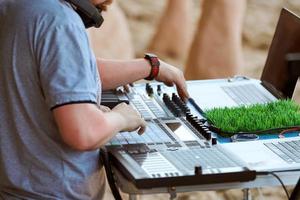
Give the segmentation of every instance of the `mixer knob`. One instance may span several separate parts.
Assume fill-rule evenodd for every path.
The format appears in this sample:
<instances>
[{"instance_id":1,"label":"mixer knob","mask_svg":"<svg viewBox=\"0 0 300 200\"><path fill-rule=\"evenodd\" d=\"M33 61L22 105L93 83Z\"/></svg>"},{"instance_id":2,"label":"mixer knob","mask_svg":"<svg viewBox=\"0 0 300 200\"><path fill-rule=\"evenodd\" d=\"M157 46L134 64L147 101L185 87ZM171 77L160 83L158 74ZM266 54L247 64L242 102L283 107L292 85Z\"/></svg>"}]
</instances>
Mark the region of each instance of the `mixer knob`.
<instances>
[{"instance_id":1,"label":"mixer knob","mask_svg":"<svg viewBox=\"0 0 300 200\"><path fill-rule=\"evenodd\" d=\"M203 128L199 122L195 125L197 126L195 127L200 133L203 132Z\"/></svg>"},{"instance_id":2,"label":"mixer knob","mask_svg":"<svg viewBox=\"0 0 300 200\"><path fill-rule=\"evenodd\" d=\"M210 130L206 127L204 127L203 130L207 132L208 131Z\"/></svg>"},{"instance_id":3,"label":"mixer knob","mask_svg":"<svg viewBox=\"0 0 300 200\"><path fill-rule=\"evenodd\" d=\"M181 112L180 111L178 112L179 111L175 111L173 112L175 117L180 117L181 116Z\"/></svg>"},{"instance_id":4,"label":"mixer knob","mask_svg":"<svg viewBox=\"0 0 300 200\"><path fill-rule=\"evenodd\" d=\"M174 102L170 101L169 103L170 107L169 108L173 113L180 112L180 110L176 104Z\"/></svg>"},{"instance_id":5,"label":"mixer knob","mask_svg":"<svg viewBox=\"0 0 300 200\"><path fill-rule=\"evenodd\" d=\"M195 175L202 175L203 171L201 166L195 166L194 171Z\"/></svg>"},{"instance_id":6,"label":"mixer knob","mask_svg":"<svg viewBox=\"0 0 300 200\"><path fill-rule=\"evenodd\" d=\"M197 117L193 117L193 118L191 122L191 123L196 129L198 126L198 118Z\"/></svg>"},{"instance_id":7,"label":"mixer knob","mask_svg":"<svg viewBox=\"0 0 300 200\"><path fill-rule=\"evenodd\" d=\"M199 120L199 121L203 123L207 122L207 120L203 118Z\"/></svg>"},{"instance_id":8,"label":"mixer knob","mask_svg":"<svg viewBox=\"0 0 300 200\"><path fill-rule=\"evenodd\" d=\"M183 103L182 110L185 112L190 112L190 110L185 103L184 105Z\"/></svg>"},{"instance_id":9,"label":"mixer knob","mask_svg":"<svg viewBox=\"0 0 300 200\"><path fill-rule=\"evenodd\" d=\"M148 90L148 95L153 95L154 93L153 88L151 86Z\"/></svg>"},{"instance_id":10,"label":"mixer knob","mask_svg":"<svg viewBox=\"0 0 300 200\"><path fill-rule=\"evenodd\" d=\"M153 90L152 86L148 83L146 83L145 89L148 95L150 96L154 93Z\"/></svg>"},{"instance_id":11,"label":"mixer knob","mask_svg":"<svg viewBox=\"0 0 300 200\"><path fill-rule=\"evenodd\" d=\"M189 115L186 115L188 122L191 122L189 123L193 125L195 123L196 117L195 117L191 114L187 114Z\"/></svg>"},{"instance_id":12,"label":"mixer knob","mask_svg":"<svg viewBox=\"0 0 300 200\"><path fill-rule=\"evenodd\" d=\"M194 123L198 121L198 117L197 116L193 116L192 119L192 120Z\"/></svg>"},{"instance_id":13,"label":"mixer knob","mask_svg":"<svg viewBox=\"0 0 300 200\"><path fill-rule=\"evenodd\" d=\"M204 133L205 132L204 128L206 128L202 123L200 126L201 133Z\"/></svg>"},{"instance_id":14,"label":"mixer knob","mask_svg":"<svg viewBox=\"0 0 300 200\"><path fill-rule=\"evenodd\" d=\"M161 86L162 85L157 85L157 91L158 95L160 95L162 91Z\"/></svg>"},{"instance_id":15,"label":"mixer knob","mask_svg":"<svg viewBox=\"0 0 300 200\"><path fill-rule=\"evenodd\" d=\"M206 134L206 138L207 140L211 140L212 139L212 135L211 131L207 131Z\"/></svg>"},{"instance_id":16,"label":"mixer knob","mask_svg":"<svg viewBox=\"0 0 300 200\"><path fill-rule=\"evenodd\" d=\"M212 145L216 145L217 143L217 138L213 137L215 138L211 138Z\"/></svg>"},{"instance_id":17,"label":"mixer knob","mask_svg":"<svg viewBox=\"0 0 300 200\"><path fill-rule=\"evenodd\" d=\"M197 127L201 128L202 130L203 128L203 124L201 122L197 121Z\"/></svg>"},{"instance_id":18,"label":"mixer knob","mask_svg":"<svg viewBox=\"0 0 300 200\"><path fill-rule=\"evenodd\" d=\"M176 98L176 94L174 93L172 93L172 99Z\"/></svg>"},{"instance_id":19,"label":"mixer knob","mask_svg":"<svg viewBox=\"0 0 300 200\"><path fill-rule=\"evenodd\" d=\"M146 92L150 86L151 87L149 83L146 83L145 88Z\"/></svg>"},{"instance_id":20,"label":"mixer knob","mask_svg":"<svg viewBox=\"0 0 300 200\"><path fill-rule=\"evenodd\" d=\"M176 104L181 105L181 100L179 96L174 93L172 93L172 102L173 100Z\"/></svg>"},{"instance_id":21,"label":"mixer knob","mask_svg":"<svg viewBox=\"0 0 300 200\"><path fill-rule=\"evenodd\" d=\"M167 103L171 102L170 97L169 98L168 94L164 93L163 95L163 99L164 103L168 104L166 103L169 102Z\"/></svg>"},{"instance_id":22,"label":"mixer knob","mask_svg":"<svg viewBox=\"0 0 300 200\"><path fill-rule=\"evenodd\" d=\"M190 119L194 116L189 112L187 112L186 115L187 120L190 121L187 119Z\"/></svg>"},{"instance_id":23,"label":"mixer knob","mask_svg":"<svg viewBox=\"0 0 300 200\"><path fill-rule=\"evenodd\" d=\"M176 107L174 110L174 112L176 115L178 117L182 116L182 112L180 108Z\"/></svg>"}]
</instances>

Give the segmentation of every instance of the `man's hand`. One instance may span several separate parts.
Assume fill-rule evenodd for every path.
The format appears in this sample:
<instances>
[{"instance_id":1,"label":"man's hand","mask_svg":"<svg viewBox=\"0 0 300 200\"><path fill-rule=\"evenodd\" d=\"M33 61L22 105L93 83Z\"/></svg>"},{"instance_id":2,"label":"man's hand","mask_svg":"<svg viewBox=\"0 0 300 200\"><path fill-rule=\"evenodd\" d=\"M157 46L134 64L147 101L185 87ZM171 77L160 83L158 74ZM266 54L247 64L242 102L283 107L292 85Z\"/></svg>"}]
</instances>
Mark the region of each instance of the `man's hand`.
<instances>
[{"instance_id":1,"label":"man's hand","mask_svg":"<svg viewBox=\"0 0 300 200\"><path fill-rule=\"evenodd\" d=\"M183 73L181 70L164 62L160 60L160 68L158 76L157 75L156 80L164 83L168 86L172 86L175 84L179 95L185 102L189 97L185 80Z\"/></svg>"},{"instance_id":2,"label":"man's hand","mask_svg":"<svg viewBox=\"0 0 300 200\"><path fill-rule=\"evenodd\" d=\"M122 104L119 104L111 110L118 113L123 117L125 126L124 126L125 128L121 131L130 131L128 132L134 131L138 129L138 134L143 134L146 128L146 122L142 119L140 114L134 109L131 106L124 103L120 103Z\"/></svg>"},{"instance_id":3,"label":"man's hand","mask_svg":"<svg viewBox=\"0 0 300 200\"><path fill-rule=\"evenodd\" d=\"M116 88L120 86L126 85L145 78L148 77L151 69L151 66L148 60L142 58L126 61L109 60L97 58L98 70L100 74L102 86L103 90L107 90ZM157 75L156 80L164 83L169 86L176 85L179 96L185 101L189 97L186 86L185 79L181 70L162 61L160 61L160 68L158 76Z\"/></svg>"},{"instance_id":4,"label":"man's hand","mask_svg":"<svg viewBox=\"0 0 300 200\"><path fill-rule=\"evenodd\" d=\"M105 144L120 131L133 131L140 128L138 132L140 135L144 132L146 124L144 120L140 116L132 107L125 104L125 103L117 105L114 109L111 110L103 106L97 107L95 104L87 103L71 104L61 106L53 109L53 115L59 129L62 140L70 147L80 151L87 151L97 149Z\"/></svg>"}]
</instances>

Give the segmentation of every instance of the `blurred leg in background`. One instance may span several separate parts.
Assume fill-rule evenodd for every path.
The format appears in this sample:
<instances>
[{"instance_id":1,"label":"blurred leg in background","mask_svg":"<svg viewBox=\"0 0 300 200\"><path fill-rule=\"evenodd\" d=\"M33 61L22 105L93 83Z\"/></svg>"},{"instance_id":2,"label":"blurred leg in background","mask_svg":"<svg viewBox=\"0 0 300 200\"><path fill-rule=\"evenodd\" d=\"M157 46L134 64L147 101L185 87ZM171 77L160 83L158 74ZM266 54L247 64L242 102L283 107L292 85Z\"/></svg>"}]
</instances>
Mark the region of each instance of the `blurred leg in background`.
<instances>
[{"instance_id":1,"label":"blurred leg in background","mask_svg":"<svg viewBox=\"0 0 300 200\"><path fill-rule=\"evenodd\" d=\"M193 17L195 17L193 5L196 5L195 2L186 0L167 0L166 8L159 22L155 33L151 41L149 42L148 51L156 53L162 58L172 62L177 65L180 64L185 65L185 75L188 80L199 79L222 78L234 75L238 73L238 69L243 66L242 49L241 41L243 17L245 10L246 0L204 0L199 4L201 8L201 16L196 29L195 29ZM118 1L114 1L113 5L106 14L104 25L99 30L95 29L90 30L91 41L95 54L103 58L112 58L129 59L134 57L134 50L131 35L126 17L118 5ZM115 45L116 43L121 45Z\"/></svg>"},{"instance_id":2,"label":"blurred leg in background","mask_svg":"<svg viewBox=\"0 0 300 200\"><path fill-rule=\"evenodd\" d=\"M186 78L190 80L199 79L222 78L235 75L238 71L238 68L243 66L241 38L242 34L242 23L245 10L246 0L204 0L203 5L202 13L192 45L188 56L185 73Z\"/></svg>"},{"instance_id":3,"label":"blurred leg in background","mask_svg":"<svg viewBox=\"0 0 300 200\"><path fill-rule=\"evenodd\" d=\"M155 53L161 57L165 59L169 59L179 61L183 61L186 57L192 40L193 30L193 23L192 17L193 7L193 1L189 0L169 0L166 6L166 8L157 26L155 35L151 40L148 47L148 51Z\"/></svg>"},{"instance_id":4,"label":"blurred leg in background","mask_svg":"<svg viewBox=\"0 0 300 200\"><path fill-rule=\"evenodd\" d=\"M117 1L113 1L113 4L109 7L108 11L103 13L105 20L102 26L98 29L94 28L88 29L89 34L92 47L96 57L106 58L107 59L129 59L134 58L134 50L132 42L132 37L129 28L128 22L126 17L123 11L119 6Z\"/></svg>"}]
</instances>

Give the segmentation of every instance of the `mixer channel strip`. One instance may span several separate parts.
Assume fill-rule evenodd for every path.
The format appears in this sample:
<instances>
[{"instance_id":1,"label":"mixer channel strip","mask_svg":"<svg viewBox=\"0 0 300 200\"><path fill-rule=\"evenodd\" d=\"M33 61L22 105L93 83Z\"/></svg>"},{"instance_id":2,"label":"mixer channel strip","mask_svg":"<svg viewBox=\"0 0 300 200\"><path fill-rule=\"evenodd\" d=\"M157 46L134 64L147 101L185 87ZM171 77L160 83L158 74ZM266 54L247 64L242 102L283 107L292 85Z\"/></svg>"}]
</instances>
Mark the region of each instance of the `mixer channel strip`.
<instances>
[{"instance_id":1,"label":"mixer channel strip","mask_svg":"<svg viewBox=\"0 0 300 200\"><path fill-rule=\"evenodd\" d=\"M143 154L131 154L132 158L145 170L148 175L153 177L154 178L169 177L182 175L179 170L174 167L168 160L159 153L157 152L151 152L153 153Z\"/></svg>"},{"instance_id":2,"label":"mixer channel strip","mask_svg":"<svg viewBox=\"0 0 300 200\"><path fill-rule=\"evenodd\" d=\"M221 169L230 168L234 168L239 167L244 165L238 162L239 161L234 160L227 155L230 155L221 151L216 147L205 148L197 149L193 149L173 151L166 151L162 152L162 155L167 158L170 162L179 167L182 171L186 171L190 174L194 173L195 166L201 166L202 170L206 173L217 173L221 172Z\"/></svg>"},{"instance_id":3,"label":"mixer channel strip","mask_svg":"<svg viewBox=\"0 0 300 200\"><path fill-rule=\"evenodd\" d=\"M142 116L144 119L148 120L156 118L164 118L169 116L166 113L154 99L152 99L140 96L141 95L131 95L130 98L130 100L133 105Z\"/></svg>"},{"instance_id":4,"label":"mixer channel strip","mask_svg":"<svg viewBox=\"0 0 300 200\"><path fill-rule=\"evenodd\" d=\"M101 98L101 105L103 105L109 107L111 109L117 105L121 103L124 103L129 104L129 100L126 97L126 96L117 91L111 90L107 90L109 91L102 91Z\"/></svg>"},{"instance_id":5,"label":"mixer channel strip","mask_svg":"<svg viewBox=\"0 0 300 200\"><path fill-rule=\"evenodd\" d=\"M112 139L109 144L111 145L115 145L136 144L142 144L155 145L153 144L159 145L164 144L168 146L173 146L171 145L176 144L177 140L159 123L155 119L156 123L154 123L148 122L148 125L145 133L141 135L140 135L135 132L122 132L118 134L113 138Z\"/></svg>"}]
</instances>

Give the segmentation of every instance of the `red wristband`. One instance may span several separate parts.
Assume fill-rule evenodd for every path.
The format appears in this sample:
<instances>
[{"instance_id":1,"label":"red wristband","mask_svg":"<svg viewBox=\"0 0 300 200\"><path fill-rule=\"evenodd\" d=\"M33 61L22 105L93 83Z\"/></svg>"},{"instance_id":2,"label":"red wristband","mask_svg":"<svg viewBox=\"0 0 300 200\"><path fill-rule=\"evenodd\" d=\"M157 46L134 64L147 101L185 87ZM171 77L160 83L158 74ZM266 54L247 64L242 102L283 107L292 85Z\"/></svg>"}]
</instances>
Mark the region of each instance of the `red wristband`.
<instances>
[{"instance_id":1,"label":"red wristband","mask_svg":"<svg viewBox=\"0 0 300 200\"><path fill-rule=\"evenodd\" d=\"M148 53L146 53L144 57L147 61L148 60L151 66L151 70L149 76L144 79L146 80L153 80L158 76L160 63L158 57L156 55Z\"/></svg>"}]
</instances>

